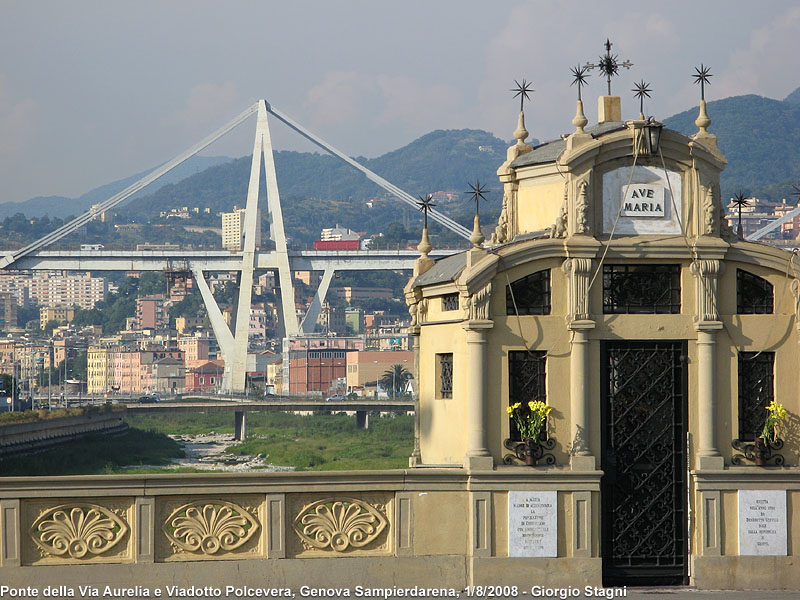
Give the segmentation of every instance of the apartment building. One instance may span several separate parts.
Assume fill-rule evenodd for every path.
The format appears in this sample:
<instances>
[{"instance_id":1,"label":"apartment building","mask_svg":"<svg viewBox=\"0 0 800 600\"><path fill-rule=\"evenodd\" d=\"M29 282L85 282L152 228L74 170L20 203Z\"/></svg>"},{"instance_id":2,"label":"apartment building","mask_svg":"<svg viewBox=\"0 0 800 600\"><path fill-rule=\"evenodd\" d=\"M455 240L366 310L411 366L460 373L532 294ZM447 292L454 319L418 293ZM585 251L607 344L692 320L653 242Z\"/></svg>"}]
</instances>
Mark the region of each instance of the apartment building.
<instances>
[{"instance_id":1,"label":"apartment building","mask_svg":"<svg viewBox=\"0 0 800 600\"><path fill-rule=\"evenodd\" d=\"M18 307L16 298L13 294L7 293L0 293L0 331L7 331L9 327L14 327L18 326Z\"/></svg>"},{"instance_id":2,"label":"apartment building","mask_svg":"<svg viewBox=\"0 0 800 600\"><path fill-rule=\"evenodd\" d=\"M77 306L84 309L93 309L96 303L105 300L108 287L105 278L99 277L92 277L91 273L67 274L60 272L38 272L34 274L0 274L0 294L10 294L14 296L19 306L25 306L31 303L38 306Z\"/></svg>"},{"instance_id":3,"label":"apartment building","mask_svg":"<svg viewBox=\"0 0 800 600\"><path fill-rule=\"evenodd\" d=\"M49 321L56 321L60 323L69 323L73 321L75 314L75 309L71 306L49 306L40 308L40 327L43 331Z\"/></svg>"},{"instance_id":4,"label":"apartment building","mask_svg":"<svg viewBox=\"0 0 800 600\"><path fill-rule=\"evenodd\" d=\"M234 206L234 210L229 213L221 213L222 225L222 247L233 252L239 252L243 250L244 234L245 209ZM261 238L261 213L259 209L257 213L256 244L256 248L260 246Z\"/></svg>"},{"instance_id":5,"label":"apartment building","mask_svg":"<svg viewBox=\"0 0 800 600\"><path fill-rule=\"evenodd\" d=\"M87 349L87 392L90 394L104 394L111 389L111 383L113 368L113 363L110 359L111 355L111 351L109 347L92 345Z\"/></svg>"},{"instance_id":6,"label":"apartment building","mask_svg":"<svg viewBox=\"0 0 800 600\"><path fill-rule=\"evenodd\" d=\"M137 329L162 329L167 327L169 323L169 318L168 313L165 308L163 295L159 294L141 297L136 299L136 307Z\"/></svg>"}]
</instances>

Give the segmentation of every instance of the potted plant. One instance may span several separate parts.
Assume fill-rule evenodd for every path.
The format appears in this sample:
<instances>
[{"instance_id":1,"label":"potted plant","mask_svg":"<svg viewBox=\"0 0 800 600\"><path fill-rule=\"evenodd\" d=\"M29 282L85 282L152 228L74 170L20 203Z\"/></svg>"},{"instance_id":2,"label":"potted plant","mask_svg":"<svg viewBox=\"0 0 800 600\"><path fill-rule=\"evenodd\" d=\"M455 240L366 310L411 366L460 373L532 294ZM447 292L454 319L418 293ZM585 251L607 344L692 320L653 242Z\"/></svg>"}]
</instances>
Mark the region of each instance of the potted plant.
<instances>
[{"instance_id":1,"label":"potted plant","mask_svg":"<svg viewBox=\"0 0 800 600\"><path fill-rule=\"evenodd\" d=\"M544 427L547 417L553 409L545 403L538 401L529 401L525 407L519 402L507 407L507 411L510 417L514 422L524 444L525 464L533 467L536 463L540 435Z\"/></svg>"},{"instance_id":2,"label":"potted plant","mask_svg":"<svg viewBox=\"0 0 800 600\"><path fill-rule=\"evenodd\" d=\"M783 405L772 400L769 405L764 408L768 412L763 429L759 437L755 441L755 464L759 466L765 466L770 453L769 449L770 445L777 445L779 440L777 436L777 426L787 417L787 412Z\"/></svg>"}]
</instances>

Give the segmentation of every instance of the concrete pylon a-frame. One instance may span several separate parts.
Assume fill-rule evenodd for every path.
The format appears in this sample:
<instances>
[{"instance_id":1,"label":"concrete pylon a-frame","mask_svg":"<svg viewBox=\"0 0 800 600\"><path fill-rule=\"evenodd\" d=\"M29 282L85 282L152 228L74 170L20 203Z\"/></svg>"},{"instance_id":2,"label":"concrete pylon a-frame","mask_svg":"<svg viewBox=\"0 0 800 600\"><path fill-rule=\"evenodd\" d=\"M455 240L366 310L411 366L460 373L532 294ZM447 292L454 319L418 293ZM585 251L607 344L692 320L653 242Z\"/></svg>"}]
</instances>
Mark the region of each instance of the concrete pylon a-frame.
<instances>
[{"instance_id":1,"label":"concrete pylon a-frame","mask_svg":"<svg viewBox=\"0 0 800 600\"><path fill-rule=\"evenodd\" d=\"M286 336L297 336L298 326L294 303L294 294L273 154L273 148L269 129L266 100L258 100L257 122L244 219L244 236L241 268L238 289L237 309L233 336L228 328L210 292L203 293L207 287L201 271L195 273L216 336L225 360L225 368L222 389L233 393L245 391L251 302L256 255L258 223L260 217L258 203L260 187L262 158L265 172L267 205L271 217L270 238L275 244L275 263L277 267L283 328Z\"/></svg>"}]
</instances>

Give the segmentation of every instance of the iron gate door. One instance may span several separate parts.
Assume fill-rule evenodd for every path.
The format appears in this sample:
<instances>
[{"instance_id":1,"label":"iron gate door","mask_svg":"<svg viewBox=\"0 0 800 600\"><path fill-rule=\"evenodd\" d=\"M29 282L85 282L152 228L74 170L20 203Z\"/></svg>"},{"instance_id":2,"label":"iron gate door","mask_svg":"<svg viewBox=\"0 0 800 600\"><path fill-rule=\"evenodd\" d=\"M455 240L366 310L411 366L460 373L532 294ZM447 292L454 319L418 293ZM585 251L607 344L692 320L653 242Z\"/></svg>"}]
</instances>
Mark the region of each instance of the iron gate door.
<instances>
[{"instance_id":1,"label":"iron gate door","mask_svg":"<svg viewBox=\"0 0 800 600\"><path fill-rule=\"evenodd\" d=\"M602 530L603 576L605 584L645 585L683 584L687 582L686 400L685 342L673 341L637 342L604 342L602 346L602 468L604 472L602 483Z\"/></svg>"}]
</instances>

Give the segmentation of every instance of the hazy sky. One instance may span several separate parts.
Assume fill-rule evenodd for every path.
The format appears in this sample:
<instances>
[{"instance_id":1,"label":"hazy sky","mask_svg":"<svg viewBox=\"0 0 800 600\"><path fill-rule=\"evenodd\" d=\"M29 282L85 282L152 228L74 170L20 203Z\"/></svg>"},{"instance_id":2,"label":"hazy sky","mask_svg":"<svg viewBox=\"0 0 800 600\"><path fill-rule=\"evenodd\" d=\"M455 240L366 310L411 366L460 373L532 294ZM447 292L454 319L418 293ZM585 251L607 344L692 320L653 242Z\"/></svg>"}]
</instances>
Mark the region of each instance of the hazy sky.
<instances>
[{"instance_id":1,"label":"hazy sky","mask_svg":"<svg viewBox=\"0 0 800 600\"><path fill-rule=\"evenodd\" d=\"M36 195L78 195L94 187L165 162L235 116L255 100L262 97L350 155L378 156L436 128L482 128L508 140L516 126L517 104L509 90L515 78L532 80L536 91L526 111L527 129L543 141L571 129L576 88L570 86L570 66L596 60L609 36L620 59L630 59L635 66L615 79L613 91L623 97L623 117L634 118L637 105L629 90L643 77L654 89L644 111L661 119L697 104L700 91L689 76L701 61L713 69L707 99L754 93L781 99L800 85L800 6L796 2L710 1L628 2L424 0L420 1L168 1L0 0L0 202L25 200ZM251 152L254 123L249 122L205 153L241 156ZM595 75L584 92L590 122L596 121L596 97L605 91L605 82ZM275 122L273 136L279 148L309 149Z\"/></svg>"}]
</instances>

